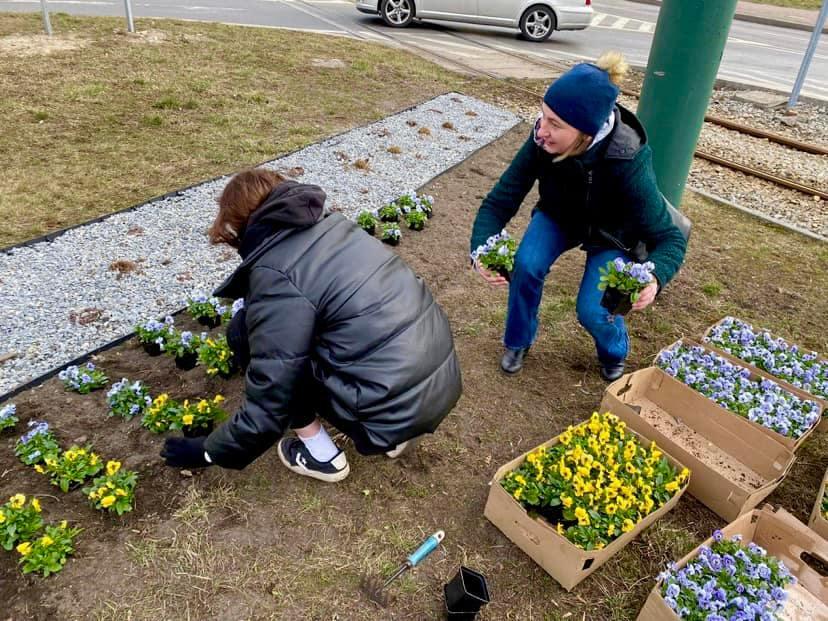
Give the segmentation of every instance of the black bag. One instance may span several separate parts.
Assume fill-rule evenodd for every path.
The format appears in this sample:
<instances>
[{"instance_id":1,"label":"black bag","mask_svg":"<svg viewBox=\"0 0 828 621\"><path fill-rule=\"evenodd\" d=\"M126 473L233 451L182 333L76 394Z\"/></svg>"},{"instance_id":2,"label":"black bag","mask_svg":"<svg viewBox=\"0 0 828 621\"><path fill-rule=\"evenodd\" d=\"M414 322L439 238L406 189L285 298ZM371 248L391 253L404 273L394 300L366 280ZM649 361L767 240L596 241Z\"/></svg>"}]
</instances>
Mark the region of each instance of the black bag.
<instances>
[{"instance_id":1,"label":"black bag","mask_svg":"<svg viewBox=\"0 0 828 621\"><path fill-rule=\"evenodd\" d=\"M625 252L636 262L641 263L647 260L649 254L646 245L643 241L639 241L632 247L625 246L619 239L599 227L596 231L600 237L614 247ZM667 210L671 217L673 225L679 229L686 242L688 242L691 234L692 224L689 218L676 209L662 194Z\"/></svg>"}]
</instances>

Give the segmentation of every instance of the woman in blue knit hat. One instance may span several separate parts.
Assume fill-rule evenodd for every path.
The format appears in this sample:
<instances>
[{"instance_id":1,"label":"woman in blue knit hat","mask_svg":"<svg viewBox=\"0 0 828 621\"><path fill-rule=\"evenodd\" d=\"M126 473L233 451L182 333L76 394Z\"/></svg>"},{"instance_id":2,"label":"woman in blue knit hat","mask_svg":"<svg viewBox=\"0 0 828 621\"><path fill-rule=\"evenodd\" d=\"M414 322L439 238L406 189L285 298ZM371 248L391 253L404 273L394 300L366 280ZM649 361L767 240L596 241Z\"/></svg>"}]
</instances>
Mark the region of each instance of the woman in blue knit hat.
<instances>
[{"instance_id":1,"label":"woman in blue knit hat","mask_svg":"<svg viewBox=\"0 0 828 621\"><path fill-rule=\"evenodd\" d=\"M620 53L608 52L594 63L578 64L553 82L544 96L541 114L529 137L490 193L485 197L475 220L471 240L472 252L505 227L537 180L540 197L519 247L510 281L485 269L474 259L474 267L491 286L510 286L501 367L509 375L519 371L536 336L539 308L546 276L559 255L579 245L586 253L586 264L576 304L577 319L595 340L601 376L608 382L622 376L630 345L623 316L610 314L600 303L599 268L616 259L636 259L634 249L646 248L647 260L655 264L653 280L641 293L632 310L644 310L681 267L687 245L683 235L674 224L655 180L651 152L643 127L634 114L617 104L618 84L628 69Z\"/></svg>"}]
</instances>

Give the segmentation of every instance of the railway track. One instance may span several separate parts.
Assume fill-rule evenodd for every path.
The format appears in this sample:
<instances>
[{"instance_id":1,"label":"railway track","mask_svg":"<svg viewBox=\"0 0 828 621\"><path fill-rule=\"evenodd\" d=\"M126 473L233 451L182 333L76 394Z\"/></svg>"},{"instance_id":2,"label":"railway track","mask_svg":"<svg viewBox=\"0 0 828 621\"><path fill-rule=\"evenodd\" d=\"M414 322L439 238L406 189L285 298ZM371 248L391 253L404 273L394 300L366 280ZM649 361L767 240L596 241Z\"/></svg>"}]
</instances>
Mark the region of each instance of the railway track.
<instances>
[{"instance_id":1,"label":"railway track","mask_svg":"<svg viewBox=\"0 0 828 621\"><path fill-rule=\"evenodd\" d=\"M473 74L493 79L504 84L507 88L538 101L542 98L542 94L514 83L513 80L479 68L452 57L439 53L433 49L393 35L386 29L379 29L362 23L361 28L387 39L405 48L417 50L421 53L458 67ZM748 166L736 161L696 149L695 156L711 162L773 183L812 196L817 196L824 200L828 200L828 192L773 173ZM706 115L705 121L727 129L782 145L791 149L818 155L828 155L828 149L822 146L802 142L787 136L752 127L727 119ZM500 46L496 46L450 30L444 26L434 25L435 29L453 38L512 57L533 65L562 72L566 70L568 66L558 63L528 56ZM301 0L296 0L294 4L301 4L309 8L307 12L319 17L316 7ZM369 40L358 32L338 25L351 35L362 40ZM622 88L621 93L639 99L640 93L634 90Z\"/></svg>"}]
</instances>

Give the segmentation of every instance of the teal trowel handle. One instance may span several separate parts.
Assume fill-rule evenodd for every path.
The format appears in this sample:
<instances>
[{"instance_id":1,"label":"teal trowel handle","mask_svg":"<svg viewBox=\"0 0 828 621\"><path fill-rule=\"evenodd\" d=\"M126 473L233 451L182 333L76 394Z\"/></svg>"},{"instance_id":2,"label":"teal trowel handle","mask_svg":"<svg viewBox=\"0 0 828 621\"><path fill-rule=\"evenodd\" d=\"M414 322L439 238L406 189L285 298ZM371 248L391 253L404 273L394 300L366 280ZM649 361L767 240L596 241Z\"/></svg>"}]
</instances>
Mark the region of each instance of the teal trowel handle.
<instances>
[{"instance_id":1,"label":"teal trowel handle","mask_svg":"<svg viewBox=\"0 0 828 621\"><path fill-rule=\"evenodd\" d=\"M444 531L440 530L430 536L411 554L407 558L407 562L410 567L415 567L439 546L440 542L444 539L445 535Z\"/></svg>"}]
</instances>

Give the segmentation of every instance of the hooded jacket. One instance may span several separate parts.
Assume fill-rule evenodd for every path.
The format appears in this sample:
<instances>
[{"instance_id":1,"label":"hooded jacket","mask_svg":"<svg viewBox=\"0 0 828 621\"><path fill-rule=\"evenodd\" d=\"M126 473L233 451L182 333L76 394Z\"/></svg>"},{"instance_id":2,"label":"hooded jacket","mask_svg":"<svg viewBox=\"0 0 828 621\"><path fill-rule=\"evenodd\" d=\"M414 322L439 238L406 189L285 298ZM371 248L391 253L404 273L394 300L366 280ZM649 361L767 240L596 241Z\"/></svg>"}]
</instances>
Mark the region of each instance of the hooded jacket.
<instances>
[{"instance_id":1,"label":"hooded jacket","mask_svg":"<svg viewBox=\"0 0 828 621\"><path fill-rule=\"evenodd\" d=\"M428 288L398 256L340 214L324 215L325 193L316 186L287 181L277 186L251 217L241 239L242 265L214 292L218 297L245 297L246 327L250 359L246 374L245 400L238 413L208 436L204 447L214 463L229 468L244 468L282 436L294 413L307 412L311 408L345 433L359 425L379 453L423 433L433 432L459 399L462 390L460 370L447 317L434 300Z\"/></svg>"},{"instance_id":2,"label":"hooded jacket","mask_svg":"<svg viewBox=\"0 0 828 621\"><path fill-rule=\"evenodd\" d=\"M614 128L606 138L582 155L555 162L555 157L536 143L534 133L530 135L498 182L483 201L474 223L470 245L472 251L484 243L489 236L499 233L517 212L523 200L537 180L540 199L535 208L551 216L572 241L587 248L615 247L603 234L608 234L621 242L624 247L633 248L641 241L645 244L649 260L655 264L654 274L661 286L667 285L683 262L687 243L668 212L664 198L658 188L652 164L652 151L647 142L645 130L633 113L618 105L615 110Z\"/></svg>"}]
</instances>

